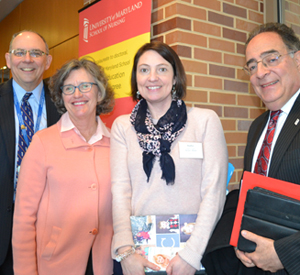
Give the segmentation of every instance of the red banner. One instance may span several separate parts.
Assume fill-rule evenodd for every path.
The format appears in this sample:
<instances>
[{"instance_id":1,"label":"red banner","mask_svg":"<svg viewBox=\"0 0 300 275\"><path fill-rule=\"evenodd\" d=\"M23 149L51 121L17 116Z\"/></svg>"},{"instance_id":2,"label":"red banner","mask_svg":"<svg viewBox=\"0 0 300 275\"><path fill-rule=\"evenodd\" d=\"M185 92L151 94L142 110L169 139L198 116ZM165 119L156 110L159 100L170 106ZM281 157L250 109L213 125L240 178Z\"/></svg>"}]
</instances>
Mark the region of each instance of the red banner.
<instances>
[{"instance_id":1,"label":"red banner","mask_svg":"<svg viewBox=\"0 0 300 275\"><path fill-rule=\"evenodd\" d=\"M103 67L111 85L115 92L116 103L115 108L110 116L105 115L101 117L109 128L115 117L122 114L130 113L135 103L132 100L130 96L130 81L133 58L137 50L144 44L150 41L151 13L151 0L101 0L81 10L79 14L79 57L88 56L93 58L97 63Z\"/></svg>"}]
</instances>

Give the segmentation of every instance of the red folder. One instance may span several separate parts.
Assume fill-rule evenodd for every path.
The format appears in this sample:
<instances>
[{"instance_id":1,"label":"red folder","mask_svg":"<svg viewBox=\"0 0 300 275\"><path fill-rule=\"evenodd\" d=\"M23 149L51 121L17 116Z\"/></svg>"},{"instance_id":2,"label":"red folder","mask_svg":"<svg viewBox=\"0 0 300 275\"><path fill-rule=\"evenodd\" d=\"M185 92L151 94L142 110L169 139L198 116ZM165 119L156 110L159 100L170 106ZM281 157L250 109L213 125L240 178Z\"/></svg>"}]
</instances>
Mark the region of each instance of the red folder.
<instances>
[{"instance_id":1,"label":"red folder","mask_svg":"<svg viewBox=\"0 0 300 275\"><path fill-rule=\"evenodd\" d=\"M230 244L231 245L236 247L238 242L242 217L244 210L244 206L246 198L247 192L249 189L253 189L255 187L260 187L292 198L300 200L300 185L280 180L260 175L245 171L243 177L242 186L241 186L239 199L233 228L231 235Z\"/></svg>"}]
</instances>

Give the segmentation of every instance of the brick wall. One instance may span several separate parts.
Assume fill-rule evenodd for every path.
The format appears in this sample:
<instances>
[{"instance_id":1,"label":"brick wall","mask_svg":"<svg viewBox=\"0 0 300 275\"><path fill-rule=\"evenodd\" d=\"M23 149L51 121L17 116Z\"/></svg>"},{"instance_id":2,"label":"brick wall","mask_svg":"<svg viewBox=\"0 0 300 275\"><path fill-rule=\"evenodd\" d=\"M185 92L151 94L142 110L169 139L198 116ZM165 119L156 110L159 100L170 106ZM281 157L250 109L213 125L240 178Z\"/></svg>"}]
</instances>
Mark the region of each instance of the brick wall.
<instances>
[{"instance_id":1,"label":"brick wall","mask_svg":"<svg viewBox=\"0 0 300 275\"><path fill-rule=\"evenodd\" d=\"M229 161L234 165L236 169L230 183L230 189L237 188L243 168L243 157L248 128L253 120L265 110L261 102L255 94L250 85L249 78L242 70L245 62L244 57L244 43L249 32L258 25L264 22L264 1L255 0L153 0L152 23L152 39L163 41L173 47L180 56L186 70L188 81L188 90L186 99L187 105L212 109L220 116L225 134L229 155Z\"/></svg>"},{"instance_id":2,"label":"brick wall","mask_svg":"<svg viewBox=\"0 0 300 275\"><path fill-rule=\"evenodd\" d=\"M244 44L250 31L257 26L264 23L264 0L152 0L151 39L163 41L171 46L179 55L184 65L188 80L188 92L185 100L187 105L212 109L220 116L226 139L230 161L236 168L231 180L229 189L238 188L243 168L243 158L248 129L253 119L265 111L263 104L255 94L249 82L249 77L241 70L245 63L244 54ZM300 0L285 0L284 7L284 13L285 23L290 26L300 35ZM93 0L83 0L87 2L93 2Z\"/></svg>"},{"instance_id":3,"label":"brick wall","mask_svg":"<svg viewBox=\"0 0 300 275\"><path fill-rule=\"evenodd\" d=\"M285 0L285 6L284 4L285 12L284 10L285 23L289 26L293 28L296 33L300 36L300 0Z\"/></svg>"}]
</instances>

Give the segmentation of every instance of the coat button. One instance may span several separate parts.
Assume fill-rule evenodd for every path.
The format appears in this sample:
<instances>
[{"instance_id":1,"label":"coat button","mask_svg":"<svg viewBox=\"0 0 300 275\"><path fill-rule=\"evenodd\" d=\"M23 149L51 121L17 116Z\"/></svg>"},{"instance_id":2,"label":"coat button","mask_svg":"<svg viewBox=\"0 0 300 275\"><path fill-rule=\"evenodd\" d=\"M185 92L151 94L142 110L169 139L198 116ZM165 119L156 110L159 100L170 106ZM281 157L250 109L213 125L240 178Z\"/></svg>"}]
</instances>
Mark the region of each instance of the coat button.
<instances>
[{"instance_id":1,"label":"coat button","mask_svg":"<svg viewBox=\"0 0 300 275\"><path fill-rule=\"evenodd\" d=\"M98 230L99 229L95 228L91 231L89 232L93 235L97 235L98 234Z\"/></svg>"},{"instance_id":2,"label":"coat button","mask_svg":"<svg viewBox=\"0 0 300 275\"><path fill-rule=\"evenodd\" d=\"M96 184L92 184L91 187L92 190L96 190L97 189L97 185Z\"/></svg>"}]
</instances>

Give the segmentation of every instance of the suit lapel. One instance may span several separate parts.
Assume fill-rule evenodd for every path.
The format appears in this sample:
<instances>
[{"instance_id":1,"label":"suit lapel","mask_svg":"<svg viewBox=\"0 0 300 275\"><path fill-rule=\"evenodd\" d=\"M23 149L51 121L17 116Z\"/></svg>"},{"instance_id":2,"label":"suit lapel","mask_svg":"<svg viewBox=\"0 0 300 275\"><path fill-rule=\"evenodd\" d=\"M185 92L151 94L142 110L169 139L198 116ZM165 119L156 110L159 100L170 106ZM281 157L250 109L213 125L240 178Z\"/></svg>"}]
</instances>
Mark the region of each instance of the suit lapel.
<instances>
[{"instance_id":1,"label":"suit lapel","mask_svg":"<svg viewBox=\"0 0 300 275\"><path fill-rule=\"evenodd\" d=\"M294 104L279 135L273 151L269 172L269 177L276 177L276 175L283 157L295 136L298 132L300 128L300 95L299 95ZM297 121L298 119L298 123L294 123Z\"/></svg>"},{"instance_id":2,"label":"suit lapel","mask_svg":"<svg viewBox=\"0 0 300 275\"><path fill-rule=\"evenodd\" d=\"M15 122L14 105L13 96L12 83L12 79L2 85L0 95L0 133L3 137L3 141L7 149L10 164L14 166L15 148Z\"/></svg>"}]
</instances>

